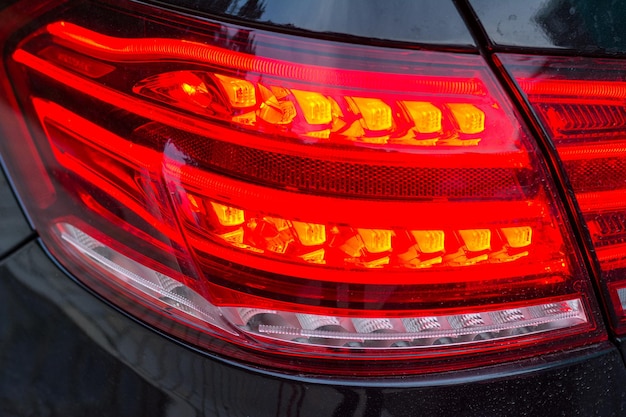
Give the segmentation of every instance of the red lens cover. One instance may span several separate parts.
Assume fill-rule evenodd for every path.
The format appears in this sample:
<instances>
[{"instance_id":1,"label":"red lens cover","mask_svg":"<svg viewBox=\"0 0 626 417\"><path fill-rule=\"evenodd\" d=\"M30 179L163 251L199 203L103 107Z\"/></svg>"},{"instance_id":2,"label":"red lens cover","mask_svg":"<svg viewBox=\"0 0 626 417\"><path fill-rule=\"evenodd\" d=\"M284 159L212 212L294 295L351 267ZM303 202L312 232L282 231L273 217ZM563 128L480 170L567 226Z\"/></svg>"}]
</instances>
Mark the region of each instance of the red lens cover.
<instances>
[{"instance_id":1,"label":"red lens cover","mask_svg":"<svg viewBox=\"0 0 626 417\"><path fill-rule=\"evenodd\" d=\"M604 288L614 326L619 334L626 332L626 233L626 184L624 180L626 173L626 107L623 102L626 95L626 84L623 79L624 63L618 60L582 58L534 57L514 55L501 55L500 59L530 103L533 109L555 146L576 197L578 207L586 223L595 256L601 270L600 285Z\"/></svg>"},{"instance_id":2,"label":"red lens cover","mask_svg":"<svg viewBox=\"0 0 626 417\"><path fill-rule=\"evenodd\" d=\"M262 355L264 365L294 368L293 358L316 360L351 359L369 373L385 372L373 368L370 359L412 359L420 370L441 354L471 358L454 366L482 363L484 352L502 352L518 345L518 356L588 343L602 337L583 267L538 148L479 56L351 45L247 30L213 22L189 22L184 35L168 24L180 18L173 14L146 19L139 5L127 19L138 24L119 26L116 11L102 10L103 21L96 25L78 9L57 17L20 42L6 61L31 134L21 134L26 147L7 144L16 172L36 172L17 181L29 211L47 246L73 274L109 299L177 337L215 350L215 337ZM322 367L330 373L342 366L338 360Z\"/></svg>"}]
</instances>

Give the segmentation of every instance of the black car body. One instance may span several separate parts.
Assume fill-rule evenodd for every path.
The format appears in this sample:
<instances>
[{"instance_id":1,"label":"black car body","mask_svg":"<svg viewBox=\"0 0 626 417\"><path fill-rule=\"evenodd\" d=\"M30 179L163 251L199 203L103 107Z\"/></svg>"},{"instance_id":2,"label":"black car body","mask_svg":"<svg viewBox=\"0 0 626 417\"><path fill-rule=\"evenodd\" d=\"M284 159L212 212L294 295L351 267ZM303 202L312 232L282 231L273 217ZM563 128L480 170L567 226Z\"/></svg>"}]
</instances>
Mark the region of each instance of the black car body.
<instances>
[{"instance_id":1,"label":"black car body","mask_svg":"<svg viewBox=\"0 0 626 417\"><path fill-rule=\"evenodd\" d=\"M0 285L0 414L8 416L149 416L424 416L626 415L626 367L624 363L621 255L602 255L621 248L624 226L622 133L626 130L621 84L626 46L619 2L557 1L389 1L177 1L146 2L0 1L2 67L0 71ZM154 211L128 210L136 202L106 188L126 172L120 168L114 180L98 183L99 161L129 156L138 145L172 159L180 169L202 169L223 175L225 184L241 182L267 190L268 199L255 195L249 200L265 202L292 192L301 201L331 204L333 199L366 207L442 207L446 214L481 203L497 205L488 216L507 216L510 199L544 207L532 238L549 247L550 267L501 280L456 284L440 290L438 282L414 289L415 282L377 285L374 297L363 282L341 282L343 275L376 274L395 262L403 223L412 224L409 216L396 212L387 250L374 246L358 226L363 261L331 269L336 244L324 242L324 273L340 278L306 278L305 269L294 256L280 272L271 268L287 250L264 249L270 260L261 258L252 240L238 240L233 247L207 249L211 256L176 246L178 235L167 233L167 218L156 227L147 220ZM441 104L431 92L443 125L420 127L418 111L434 111L419 100L392 83L376 85L376 77L411 81L415 68L425 68L426 76L480 79L488 92L464 110L473 115L512 115L511 129L520 132L516 145L529 155L514 167L522 198L510 191L491 194L474 184L489 180L481 165L505 151L471 151L489 140L484 128L464 127L455 102ZM425 249L422 231L410 229L422 261L446 273L488 262L501 270L525 271L531 237L519 237L526 225L518 223L470 229L489 238L484 247L457 226L448 226L470 260L461 268L450 258L451 242ZM404 169L422 169L410 161L442 145L444 154L475 161L476 175L453 194L440 171L412 188L394 187ZM377 170L390 173L385 186L367 188L367 164L350 179L325 188L311 179L297 183L295 174L273 176L267 172L291 163L294 171L325 173L311 162L332 160L342 176L342 164L395 157L410 154ZM447 332L420 337L406 325L405 339L382 332L359 339L342 327L361 312L373 323L408 321L425 311L450 324ZM286 134L284 118L275 131L257 100L274 103L260 86L269 79L283 81L292 94L275 95L303 113L287 122L301 125ZM252 234L251 209L243 203L227 207L229 188L224 185L213 205L218 217L196 228L201 231L239 226ZM339 77L338 88L306 100L300 92L315 82L296 71L308 67L361 77L376 86ZM173 190L202 193L169 172L165 162L168 196L140 181L148 163L133 177L157 203L170 198L184 231L184 207ZM296 316L341 317L341 327L300 329L297 338L264 335L260 329L293 325L290 307ZM176 97L167 83L177 77L200 78L227 104ZM225 137L227 128L235 136L261 138L267 160L290 148L292 157L253 171L255 160ZM188 284L196 291L143 299L204 269L210 269L208 288ZM552 323L547 313L515 326L494 319L503 311L522 311L527 316L558 304ZM212 142L234 145L206 158L197 149L203 130L184 130L200 119ZM183 48L204 48L208 45L242 61L203 61ZM137 136L162 119L161 115L178 129L164 140ZM397 135L401 118L415 118L410 145L430 147L407 152ZM229 316L258 301L259 318L231 327ZM138 259L158 272L163 288L132 278L147 271L129 264ZM335 120L361 110L361 134L335 127ZM360 138L357 152L341 138L324 154L321 150L337 131ZM455 327L463 308L494 321ZM592 111L602 115L565 125L563 112ZM281 73L255 67L255 62L296 63ZM572 151L587 146L605 154L580 162ZM327 102L338 103L337 94L346 95L347 106L320 117ZM344 222L328 220L323 237L343 234ZM398 97L389 124L379 114L390 97ZM128 87L127 98L143 103L134 114L116 94ZM267 221L283 232L272 212L261 210L254 222ZM106 232L112 213L132 225ZM573 80L583 86L574 93L540 89L545 85L563 89ZM222 309L215 313L195 298L199 293ZM247 105L240 102L251 84L259 90ZM219 89L226 81L238 83L234 95ZM289 218L293 242L302 218ZM181 84L190 97L203 85ZM148 49L160 42L172 42L172 49ZM81 141L95 131L103 143ZM220 119L226 108L236 116L227 123ZM113 148L92 158L105 141ZM186 230L183 240L191 248L194 235ZM360 95L375 94L381 100L360 101ZM211 110L197 118L198 103ZM262 322L273 313L285 320ZM467 277L491 273L487 266ZM421 277L426 264L409 272ZM231 166L245 160L249 171ZM134 138L128 149L118 138ZM496 257L490 251L498 244L504 245ZM458 129L456 136L444 136L446 129ZM312 207L296 207L314 217ZM353 272L374 265L375 272ZM413 182L413 170L402 181ZM326 127L312 132L309 125Z\"/></svg>"}]
</instances>

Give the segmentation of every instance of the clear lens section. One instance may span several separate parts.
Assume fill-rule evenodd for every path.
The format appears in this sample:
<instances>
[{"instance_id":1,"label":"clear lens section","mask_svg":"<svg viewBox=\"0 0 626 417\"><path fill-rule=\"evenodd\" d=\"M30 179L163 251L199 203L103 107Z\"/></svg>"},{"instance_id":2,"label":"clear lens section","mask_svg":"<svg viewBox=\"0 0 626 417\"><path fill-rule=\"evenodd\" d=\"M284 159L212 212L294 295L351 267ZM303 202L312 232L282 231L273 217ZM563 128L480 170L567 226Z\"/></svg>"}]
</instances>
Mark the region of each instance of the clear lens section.
<instances>
[{"instance_id":1,"label":"clear lens section","mask_svg":"<svg viewBox=\"0 0 626 417\"><path fill-rule=\"evenodd\" d=\"M622 287L622 288L617 289L616 293L617 293L619 300L621 308L624 311L626 311L626 287Z\"/></svg>"},{"instance_id":2,"label":"clear lens section","mask_svg":"<svg viewBox=\"0 0 626 417\"><path fill-rule=\"evenodd\" d=\"M252 313L230 308L222 308L226 316L236 323L240 323L242 330L256 335L310 344L340 346L351 348L370 347L391 347L398 348L440 345L453 345L483 340L507 338L573 326L588 322L579 299L535 305L518 309L496 310L486 310L480 313L399 318L357 318L330 316L305 315L273 310L257 310Z\"/></svg>"},{"instance_id":3,"label":"clear lens section","mask_svg":"<svg viewBox=\"0 0 626 417\"><path fill-rule=\"evenodd\" d=\"M132 286L137 290L177 311L190 315L227 331L232 332L222 321L218 310L203 297L190 288L179 281L132 260L124 255L92 237L78 228L68 223L59 223L57 233L64 242L76 255L85 257L88 261L107 271L118 284Z\"/></svg>"}]
</instances>

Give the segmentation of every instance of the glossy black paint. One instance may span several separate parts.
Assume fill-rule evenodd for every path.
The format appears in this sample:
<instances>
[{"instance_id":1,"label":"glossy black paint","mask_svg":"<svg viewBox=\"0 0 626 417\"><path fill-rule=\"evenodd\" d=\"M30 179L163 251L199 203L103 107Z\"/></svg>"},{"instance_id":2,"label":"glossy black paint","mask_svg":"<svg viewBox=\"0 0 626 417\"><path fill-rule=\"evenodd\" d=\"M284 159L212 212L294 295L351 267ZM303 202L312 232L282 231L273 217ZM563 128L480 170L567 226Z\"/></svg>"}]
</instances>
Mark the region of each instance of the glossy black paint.
<instances>
[{"instance_id":1,"label":"glossy black paint","mask_svg":"<svg viewBox=\"0 0 626 417\"><path fill-rule=\"evenodd\" d=\"M6 254L31 235L31 231L20 208L0 166L0 260Z\"/></svg>"},{"instance_id":2,"label":"glossy black paint","mask_svg":"<svg viewBox=\"0 0 626 417\"><path fill-rule=\"evenodd\" d=\"M344 35L373 39L422 44L445 45L446 47L471 48L475 45L474 41L451 0L398 0L376 1L346 0L306 0L302 1L282 0L163 0L159 2L188 9L196 14L203 13L263 24L290 30L307 31L328 34Z\"/></svg>"},{"instance_id":3,"label":"glossy black paint","mask_svg":"<svg viewBox=\"0 0 626 417\"><path fill-rule=\"evenodd\" d=\"M549 357L487 369L440 375L378 381L311 380L292 376L282 377L239 367L189 349L148 329L97 299L65 275L47 256L36 241L32 241L0 264L0 415L23 416L33 415L92 416L301 416L481 416L564 415L569 416L620 415L626 405L624 393L614 388L626 385L626 371L617 350L607 345L578 352L575 357L555 362Z\"/></svg>"},{"instance_id":4,"label":"glossy black paint","mask_svg":"<svg viewBox=\"0 0 626 417\"><path fill-rule=\"evenodd\" d=\"M523 1L513 0L468 0L490 39L496 46L551 49L587 54L626 54L626 26L623 21L626 14L626 3L620 0L527 0Z\"/></svg>"}]
</instances>

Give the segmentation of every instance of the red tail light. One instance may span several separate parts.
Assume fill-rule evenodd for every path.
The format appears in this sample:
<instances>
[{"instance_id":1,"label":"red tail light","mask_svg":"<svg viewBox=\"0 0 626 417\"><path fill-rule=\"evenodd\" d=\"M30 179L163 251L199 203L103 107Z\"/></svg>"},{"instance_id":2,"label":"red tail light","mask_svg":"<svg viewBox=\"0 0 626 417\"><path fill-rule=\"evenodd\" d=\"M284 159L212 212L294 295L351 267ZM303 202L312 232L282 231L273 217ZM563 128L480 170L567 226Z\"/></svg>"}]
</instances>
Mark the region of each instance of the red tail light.
<instances>
[{"instance_id":1,"label":"red tail light","mask_svg":"<svg viewBox=\"0 0 626 417\"><path fill-rule=\"evenodd\" d=\"M104 8L96 25L79 8L56 17L16 44L6 63L32 133L7 144L19 172L31 174L19 181L29 212L49 249L74 275L109 299L148 322L185 341L264 365L313 372L339 372L349 359L349 372L385 373L373 360L401 367L406 372L467 366L501 358L519 357L588 343L601 337L585 271L538 149L479 56L368 47L302 39L205 22L186 22L184 34L174 14L152 19L126 16L121 26L118 13Z\"/></svg>"},{"instance_id":2,"label":"red tail light","mask_svg":"<svg viewBox=\"0 0 626 417\"><path fill-rule=\"evenodd\" d=\"M621 61L592 59L569 59L514 56L501 56L502 61L515 78L522 91L526 94L536 113L555 145L576 197L579 208L585 220L602 273L602 283L612 309L613 323L619 333L623 335L626 328L626 180L626 107L623 102L626 95L626 84L623 80L624 65Z\"/></svg>"}]
</instances>

